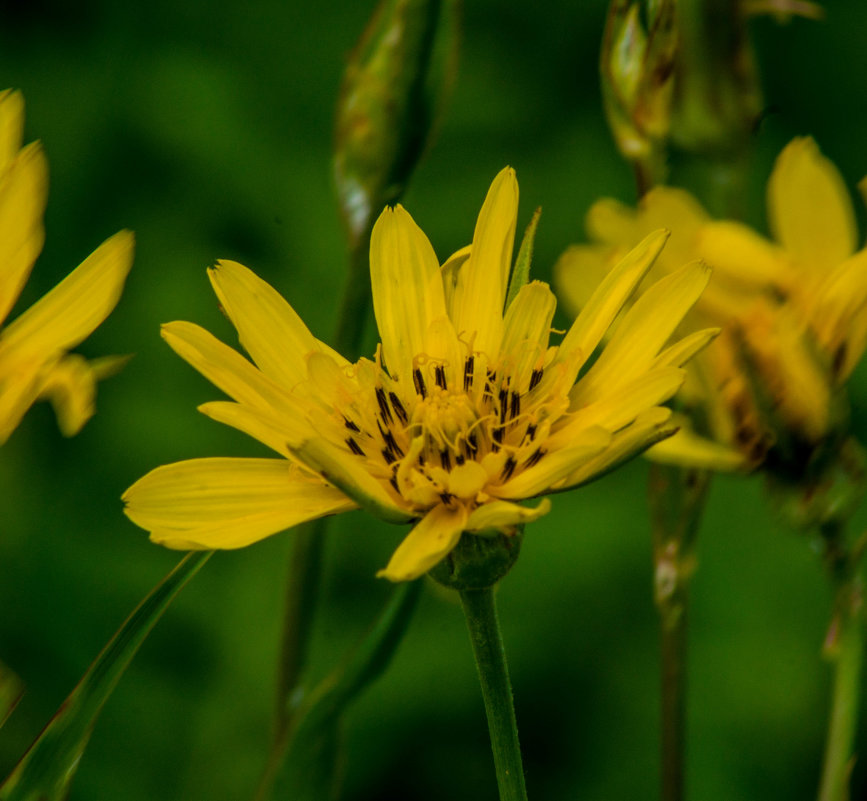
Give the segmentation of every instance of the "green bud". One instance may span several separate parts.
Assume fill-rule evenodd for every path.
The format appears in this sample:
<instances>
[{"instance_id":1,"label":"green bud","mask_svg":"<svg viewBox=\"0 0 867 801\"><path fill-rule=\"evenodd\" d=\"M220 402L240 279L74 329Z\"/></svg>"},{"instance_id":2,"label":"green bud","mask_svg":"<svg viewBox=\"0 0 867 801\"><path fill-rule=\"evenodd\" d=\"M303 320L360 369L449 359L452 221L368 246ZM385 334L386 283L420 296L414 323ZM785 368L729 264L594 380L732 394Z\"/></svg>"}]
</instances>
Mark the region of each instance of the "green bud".
<instances>
[{"instance_id":1,"label":"green bud","mask_svg":"<svg viewBox=\"0 0 867 801\"><path fill-rule=\"evenodd\" d=\"M672 137L678 148L693 154L715 157L741 153L761 113L763 103L752 49L746 28L746 14L742 0L678 0L678 23L681 37L676 74L676 86L672 114L673 118Z\"/></svg>"},{"instance_id":2,"label":"green bud","mask_svg":"<svg viewBox=\"0 0 867 801\"><path fill-rule=\"evenodd\" d=\"M600 72L605 112L616 143L622 155L649 175L648 181L652 183L660 179L664 164L664 147L669 134L674 67L678 44L678 34L675 16L675 0L646 0L644 16L647 22L642 22L642 4L625 0L612 0L607 17L600 58Z\"/></svg>"},{"instance_id":3,"label":"green bud","mask_svg":"<svg viewBox=\"0 0 867 801\"><path fill-rule=\"evenodd\" d=\"M523 535L522 525L509 533L494 531L478 533L464 533L458 544L447 557L430 570L428 575L444 586L460 591L485 589L491 587L506 575L518 558Z\"/></svg>"},{"instance_id":4,"label":"green bud","mask_svg":"<svg viewBox=\"0 0 867 801\"><path fill-rule=\"evenodd\" d=\"M336 116L335 172L342 213L352 248L363 246L374 219L386 205L397 201L434 131L455 72L458 34L458 0L382 0L350 58L344 74Z\"/></svg>"}]
</instances>

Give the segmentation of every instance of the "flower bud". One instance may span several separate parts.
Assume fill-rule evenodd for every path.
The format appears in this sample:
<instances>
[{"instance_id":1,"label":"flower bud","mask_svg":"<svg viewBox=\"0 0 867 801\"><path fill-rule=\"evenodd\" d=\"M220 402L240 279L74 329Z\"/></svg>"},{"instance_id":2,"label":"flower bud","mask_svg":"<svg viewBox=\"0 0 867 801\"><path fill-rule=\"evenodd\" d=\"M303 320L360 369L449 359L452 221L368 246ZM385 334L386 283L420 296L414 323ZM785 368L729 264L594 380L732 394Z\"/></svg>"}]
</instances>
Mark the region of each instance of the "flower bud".
<instances>
[{"instance_id":1,"label":"flower bud","mask_svg":"<svg viewBox=\"0 0 867 801\"><path fill-rule=\"evenodd\" d=\"M646 26L642 23L641 3L612 0L608 13L601 51L600 66L603 99L607 118L618 148L624 157L658 175L664 162L663 149L669 133L672 84L678 37L675 16L675 0L660 0L646 3Z\"/></svg>"},{"instance_id":2,"label":"flower bud","mask_svg":"<svg viewBox=\"0 0 867 801\"><path fill-rule=\"evenodd\" d=\"M336 115L335 172L342 213L353 248L363 244L374 219L386 205L397 201L434 130L451 83L456 63L458 23L458 0L382 0L350 58L344 74Z\"/></svg>"}]
</instances>

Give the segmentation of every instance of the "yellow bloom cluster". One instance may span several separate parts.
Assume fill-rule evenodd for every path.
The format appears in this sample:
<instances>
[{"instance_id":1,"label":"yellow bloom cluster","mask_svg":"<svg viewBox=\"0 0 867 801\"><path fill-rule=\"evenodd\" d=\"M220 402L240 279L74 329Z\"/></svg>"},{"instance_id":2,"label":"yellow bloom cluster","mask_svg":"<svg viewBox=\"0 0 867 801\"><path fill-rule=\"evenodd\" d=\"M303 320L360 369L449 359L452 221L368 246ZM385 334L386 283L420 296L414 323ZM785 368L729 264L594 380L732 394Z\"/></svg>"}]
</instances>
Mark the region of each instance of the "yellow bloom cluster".
<instances>
[{"instance_id":1,"label":"yellow bloom cluster","mask_svg":"<svg viewBox=\"0 0 867 801\"><path fill-rule=\"evenodd\" d=\"M199 459L161 466L135 483L124 495L127 515L161 544L177 548L238 548L310 519L363 506L384 520L415 525L380 575L396 581L413 579L430 569L455 547L463 532L510 531L548 511L547 499L532 509L517 502L583 484L673 432L669 410L661 406L684 382L683 364L715 335L715 330L700 331L670 345L668 339L708 282L709 270L699 262L688 265L651 286L623 316L602 354L579 380L578 375L659 254L666 232L653 233L623 257L596 289L559 346L549 342L556 299L547 285L534 280L520 288L506 308L518 203L518 185L513 171L505 168L493 182L478 219L471 244L440 264L429 241L402 206L385 209L374 228L369 249L373 305L381 342L374 358L351 363L313 336L290 305L275 290L239 263L221 261L208 272L215 292L255 365L192 322L172 322L162 328L166 341L181 356L233 399L199 407L209 417L244 431L279 453L280 459Z\"/></svg>"},{"instance_id":2,"label":"yellow bloom cluster","mask_svg":"<svg viewBox=\"0 0 867 801\"><path fill-rule=\"evenodd\" d=\"M29 407L40 397L52 400L60 428L65 435L75 434L93 413L96 380L115 370L120 360L109 358L88 363L83 357L66 352L80 343L104 320L117 303L132 262L133 234L123 231L107 240L62 282L0 331L0 444L6 441ZM24 287L44 242L43 215L46 203L48 175L46 159L39 142L22 148L24 109L21 93L6 91L0 94L0 325L6 319Z\"/></svg>"},{"instance_id":3,"label":"yellow bloom cluster","mask_svg":"<svg viewBox=\"0 0 867 801\"><path fill-rule=\"evenodd\" d=\"M867 344L867 249L857 249L857 231L851 201L839 172L820 152L811 138L793 140L779 156L768 185L768 212L773 241L738 222L713 220L688 192L668 187L651 189L635 210L610 199L599 200L588 213L587 230L594 244L571 247L560 259L554 271L566 303L575 311L585 306L593 282L609 271L625 251L649 231L664 226L672 230L671 241L651 274L665 275L685 260L701 258L714 268L714 278L688 318L689 325L717 325L723 330L716 342L693 361L680 399L693 412L694 430L681 418L682 432L651 450L650 455L659 460L722 469L751 468L784 450L811 454L841 420L839 389L851 373Z\"/></svg>"}]
</instances>

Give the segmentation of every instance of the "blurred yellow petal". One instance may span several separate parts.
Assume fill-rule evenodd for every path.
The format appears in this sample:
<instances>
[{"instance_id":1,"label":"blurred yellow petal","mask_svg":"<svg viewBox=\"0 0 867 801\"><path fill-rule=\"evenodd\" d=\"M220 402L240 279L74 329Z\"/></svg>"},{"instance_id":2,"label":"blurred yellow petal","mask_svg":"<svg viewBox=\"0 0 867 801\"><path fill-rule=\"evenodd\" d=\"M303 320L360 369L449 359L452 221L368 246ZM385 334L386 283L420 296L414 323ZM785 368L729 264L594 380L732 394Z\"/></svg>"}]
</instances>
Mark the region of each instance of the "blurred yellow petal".
<instances>
[{"instance_id":1,"label":"blurred yellow petal","mask_svg":"<svg viewBox=\"0 0 867 801\"><path fill-rule=\"evenodd\" d=\"M184 461L156 468L131 486L124 494L125 512L135 524L150 531L153 541L175 549L219 549L241 547L309 520L355 508L355 504L337 489L304 476L284 460L213 458Z\"/></svg>"},{"instance_id":2,"label":"blurred yellow petal","mask_svg":"<svg viewBox=\"0 0 867 801\"><path fill-rule=\"evenodd\" d=\"M77 345L95 329L110 313L119 299L125 279L132 264L134 240L130 232L122 231L107 240L77 268L0 333L0 348L31 358L43 358Z\"/></svg>"},{"instance_id":3,"label":"blurred yellow petal","mask_svg":"<svg viewBox=\"0 0 867 801\"><path fill-rule=\"evenodd\" d=\"M768 185L768 205L771 228L781 244L797 258L804 267L817 273L843 260L854 252L857 240L857 231L853 209L845 183L834 165L822 155L813 139L805 137L793 140L782 152L778 158Z\"/></svg>"},{"instance_id":4,"label":"blurred yellow petal","mask_svg":"<svg viewBox=\"0 0 867 801\"><path fill-rule=\"evenodd\" d=\"M0 93L0 180L3 174L9 167L21 147L23 138L24 116L24 100L20 91L6 90Z\"/></svg>"},{"instance_id":5,"label":"blurred yellow petal","mask_svg":"<svg viewBox=\"0 0 867 801\"><path fill-rule=\"evenodd\" d=\"M465 528L467 517L466 507L462 505L451 507L440 504L432 508L416 525L403 541L392 556L386 568L378 571L377 576L386 578L392 581L410 581L422 575L434 566L456 546Z\"/></svg>"},{"instance_id":6,"label":"blurred yellow petal","mask_svg":"<svg viewBox=\"0 0 867 801\"><path fill-rule=\"evenodd\" d=\"M60 430L66 436L74 436L93 414L95 409L96 377L91 365L81 356L74 354L63 358L42 374L40 396L50 400L54 408Z\"/></svg>"},{"instance_id":7,"label":"blurred yellow petal","mask_svg":"<svg viewBox=\"0 0 867 801\"><path fill-rule=\"evenodd\" d=\"M34 263L43 246L44 232L42 221L47 197L48 175L47 163L41 146L33 144L21 151L11 162L6 164L0 174L0 323L7 317L29 276ZM0 136L9 136L11 132L2 129L4 124L2 114L4 104L0 108Z\"/></svg>"},{"instance_id":8,"label":"blurred yellow petal","mask_svg":"<svg viewBox=\"0 0 867 801\"><path fill-rule=\"evenodd\" d=\"M43 364L32 360L5 367L0 382L0 444L4 444L31 405L37 400L41 387L40 374Z\"/></svg>"},{"instance_id":9,"label":"blurred yellow petal","mask_svg":"<svg viewBox=\"0 0 867 801\"><path fill-rule=\"evenodd\" d=\"M761 288L772 286L787 287L793 280L791 265L785 251L758 234L744 224L732 221L714 221L701 226L695 250L714 268L715 280L732 279L746 285Z\"/></svg>"},{"instance_id":10,"label":"blurred yellow petal","mask_svg":"<svg viewBox=\"0 0 867 801\"><path fill-rule=\"evenodd\" d=\"M688 420L678 415L673 418L672 422L681 426L677 433L649 448L646 455L652 460L660 463L727 472L743 469L749 464L747 458L736 449L699 436L688 427Z\"/></svg>"},{"instance_id":11,"label":"blurred yellow petal","mask_svg":"<svg viewBox=\"0 0 867 801\"><path fill-rule=\"evenodd\" d=\"M567 308L576 314L585 307L596 290L613 266L614 251L610 247L603 245L572 245L558 259L553 268L554 282L558 288L560 298Z\"/></svg>"}]
</instances>

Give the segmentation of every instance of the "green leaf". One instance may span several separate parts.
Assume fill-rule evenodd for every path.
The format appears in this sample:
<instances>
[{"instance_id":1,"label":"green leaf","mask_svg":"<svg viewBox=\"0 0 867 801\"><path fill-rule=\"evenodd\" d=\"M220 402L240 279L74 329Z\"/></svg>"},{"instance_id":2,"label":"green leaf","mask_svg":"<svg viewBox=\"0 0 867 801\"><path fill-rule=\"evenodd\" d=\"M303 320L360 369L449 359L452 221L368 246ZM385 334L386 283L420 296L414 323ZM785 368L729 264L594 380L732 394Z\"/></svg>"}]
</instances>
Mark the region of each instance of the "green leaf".
<instances>
[{"instance_id":1,"label":"green leaf","mask_svg":"<svg viewBox=\"0 0 867 801\"><path fill-rule=\"evenodd\" d=\"M4 664L0 661L0 728L4 724L9 715L20 699L23 692L23 685L17 675Z\"/></svg>"},{"instance_id":2,"label":"green leaf","mask_svg":"<svg viewBox=\"0 0 867 801\"><path fill-rule=\"evenodd\" d=\"M292 717L292 726L283 742L275 744L256 798L291 799L295 801L329 801L336 798L338 789L340 728L343 713L355 698L385 671L396 651L409 623L422 587L421 580L397 586L385 608L368 632L347 656L343 663L324 679L308 694L299 698Z\"/></svg>"},{"instance_id":3,"label":"green leaf","mask_svg":"<svg viewBox=\"0 0 867 801\"><path fill-rule=\"evenodd\" d=\"M209 558L212 551L189 553L152 591L131 614L92 664L79 683L0 788L0 800L5 801L61 801L66 798L70 785L99 713L140 646L176 595Z\"/></svg>"},{"instance_id":4,"label":"green leaf","mask_svg":"<svg viewBox=\"0 0 867 801\"><path fill-rule=\"evenodd\" d=\"M541 214L541 208L536 208L532 218L525 231L510 281L505 308L509 307L521 288L528 283L534 247L534 242L539 219Z\"/></svg>"}]
</instances>

